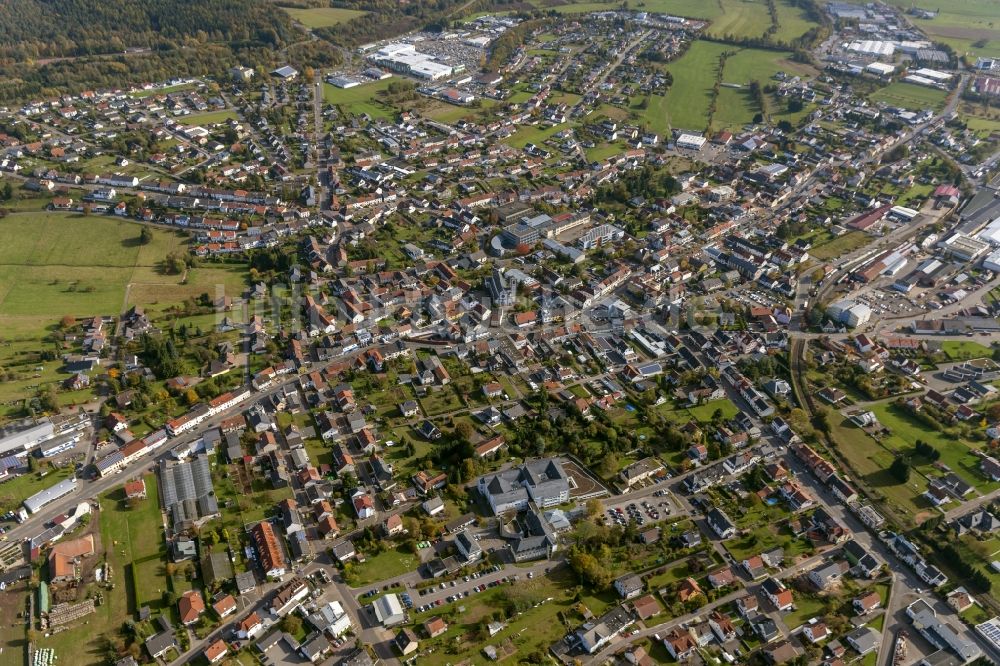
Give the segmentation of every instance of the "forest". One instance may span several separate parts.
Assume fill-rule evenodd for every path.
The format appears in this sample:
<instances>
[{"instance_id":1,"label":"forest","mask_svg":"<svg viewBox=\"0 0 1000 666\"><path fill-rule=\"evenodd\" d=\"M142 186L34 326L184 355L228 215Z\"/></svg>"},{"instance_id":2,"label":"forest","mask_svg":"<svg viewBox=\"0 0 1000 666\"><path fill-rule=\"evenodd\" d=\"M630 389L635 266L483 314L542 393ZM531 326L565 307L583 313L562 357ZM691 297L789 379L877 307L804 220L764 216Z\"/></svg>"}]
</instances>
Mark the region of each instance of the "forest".
<instances>
[{"instance_id":1,"label":"forest","mask_svg":"<svg viewBox=\"0 0 1000 666\"><path fill-rule=\"evenodd\" d=\"M0 6L0 60L6 64L49 58L118 53L130 48L173 49L190 42L198 43L221 42L237 45L256 44L278 48L294 40L296 33L286 13L271 3L258 0L145 0L139 3L132 0L5 0Z\"/></svg>"},{"instance_id":2,"label":"forest","mask_svg":"<svg viewBox=\"0 0 1000 666\"><path fill-rule=\"evenodd\" d=\"M286 12L266 0L143 0L6 0L0 3L0 103L95 88L110 87L189 76L225 76L226 70L235 65L245 65L264 70L283 63L332 65L340 62L340 54L330 43L311 41L292 24Z\"/></svg>"}]
</instances>

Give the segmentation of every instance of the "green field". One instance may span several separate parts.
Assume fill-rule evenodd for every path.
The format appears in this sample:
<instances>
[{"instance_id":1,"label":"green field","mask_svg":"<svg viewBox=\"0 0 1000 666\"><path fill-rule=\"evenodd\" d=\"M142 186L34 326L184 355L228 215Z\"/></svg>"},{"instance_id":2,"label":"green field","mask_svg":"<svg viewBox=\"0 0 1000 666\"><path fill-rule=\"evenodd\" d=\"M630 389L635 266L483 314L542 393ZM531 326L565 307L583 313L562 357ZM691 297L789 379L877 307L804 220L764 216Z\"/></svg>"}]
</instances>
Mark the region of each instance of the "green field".
<instances>
[{"instance_id":1,"label":"green field","mask_svg":"<svg viewBox=\"0 0 1000 666\"><path fill-rule=\"evenodd\" d=\"M33 395L40 386L62 381L68 376L59 372L62 361L39 361L37 353L51 348L52 343L42 341L66 314L78 318L97 315L116 315L132 304L143 304L153 315L203 293L216 294L219 288L236 297L245 289L246 269L240 266L209 263L189 270L186 276L165 274L161 266L168 253L186 248L187 234L154 228L152 241L147 245L139 244L140 224L113 217L50 212L18 212L0 220L0 275L0 365L18 375L0 384L0 415L17 406L17 400ZM90 400L90 391L60 393L61 404Z\"/></svg>"},{"instance_id":2,"label":"green field","mask_svg":"<svg viewBox=\"0 0 1000 666\"><path fill-rule=\"evenodd\" d=\"M351 88L343 89L324 83L324 102L340 106L343 113L357 115L365 112L374 118L392 119L395 112L377 100L376 94L387 89L392 78L365 84Z\"/></svg>"},{"instance_id":3,"label":"green field","mask_svg":"<svg viewBox=\"0 0 1000 666\"><path fill-rule=\"evenodd\" d=\"M968 54L973 57L1000 57L1000 4L992 0L956 0L947 4L937 3L932 0L918 0L912 2L901 0L891 0L897 5L908 7L912 4L921 8L939 12L935 18L929 20L913 18L914 23L929 34L934 39L949 45L960 55Z\"/></svg>"},{"instance_id":4,"label":"green field","mask_svg":"<svg viewBox=\"0 0 1000 666\"><path fill-rule=\"evenodd\" d=\"M894 82L870 95L871 100L885 103L894 106L898 106L917 111L928 109L936 111L943 107L948 93L939 89L903 82Z\"/></svg>"},{"instance_id":5,"label":"green field","mask_svg":"<svg viewBox=\"0 0 1000 666\"><path fill-rule=\"evenodd\" d=\"M989 481L978 473L979 459L969 445L954 433L937 431L930 429L901 409L890 403L880 403L872 408L881 423L891 431L892 435L883 440L887 447L902 451L908 450L918 438L935 447L941 453L939 461L984 493L992 491L1000 485ZM934 473L933 464L915 459L914 464L926 474Z\"/></svg>"},{"instance_id":6,"label":"green field","mask_svg":"<svg viewBox=\"0 0 1000 666\"><path fill-rule=\"evenodd\" d=\"M532 126L528 125L519 127L507 140L507 143L518 148L522 148L529 143L533 143L537 146L541 147L548 138L571 125L567 123L562 124L550 127Z\"/></svg>"},{"instance_id":7,"label":"green field","mask_svg":"<svg viewBox=\"0 0 1000 666\"><path fill-rule=\"evenodd\" d=\"M951 360L966 360L976 358L992 358L992 348L974 341L962 341L950 340L942 342L942 350Z\"/></svg>"},{"instance_id":8,"label":"green field","mask_svg":"<svg viewBox=\"0 0 1000 666\"><path fill-rule=\"evenodd\" d=\"M810 255L819 260L824 261L832 259L863 246L871 241L871 237L860 231L852 231L824 242L818 243L809 251Z\"/></svg>"},{"instance_id":9,"label":"green field","mask_svg":"<svg viewBox=\"0 0 1000 666\"><path fill-rule=\"evenodd\" d=\"M366 558L365 562L352 565L345 575L347 583L353 587L365 586L381 580L392 578L413 570L420 564L420 558L403 547L392 548L391 544L386 551Z\"/></svg>"},{"instance_id":10,"label":"green field","mask_svg":"<svg viewBox=\"0 0 1000 666\"><path fill-rule=\"evenodd\" d=\"M560 14L572 14L608 11L616 9L617 5L601 2L580 2L561 5L556 5L549 7L545 8L554 11Z\"/></svg>"},{"instance_id":11,"label":"green field","mask_svg":"<svg viewBox=\"0 0 1000 666\"><path fill-rule=\"evenodd\" d=\"M311 8L305 9L282 7L293 19L301 23L308 28L321 28L334 26L367 14L365 11L330 7Z\"/></svg>"},{"instance_id":12,"label":"green field","mask_svg":"<svg viewBox=\"0 0 1000 666\"><path fill-rule=\"evenodd\" d=\"M735 50L735 47L704 41L694 41L686 53L667 67L673 77L673 84L666 95L665 104L667 122L670 127L697 130L702 130L707 127L714 82L720 55L727 50Z\"/></svg>"},{"instance_id":13,"label":"green field","mask_svg":"<svg viewBox=\"0 0 1000 666\"><path fill-rule=\"evenodd\" d=\"M643 110L641 116L645 125L648 129L661 135L667 134L670 130L668 116L667 95L649 95L647 108Z\"/></svg>"},{"instance_id":14,"label":"green field","mask_svg":"<svg viewBox=\"0 0 1000 666\"><path fill-rule=\"evenodd\" d=\"M968 128L976 132L981 138L985 138L996 132L1000 132L1000 111L984 104L963 102L959 106L959 113L961 120L965 122Z\"/></svg>"},{"instance_id":15,"label":"green field","mask_svg":"<svg viewBox=\"0 0 1000 666\"><path fill-rule=\"evenodd\" d=\"M80 317L102 314L117 314L128 304L178 302L190 296L214 291L216 284L225 284L230 293L239 293L245 279L241 270L208 264L190 271L185 282L182 275L167 275L161 267L168 253L186 248L187 234L154 228L152 241L147 245L140 245L140 224L112 217L50 212L12 213L0 221L0 236L6 240L0 247L0 329L6 339L36 338L65 315Z\"/></svg>"},{"instance_id":16,"label":"green field","mask_svg":"<svg viewBox=\"0 0 1000 666\"><path fill-rule=\"evenodd\" d=\"M721 399L703 403L699 405L688 408L688 411L694 419L702 423L709 423L716 410L721 411L723 419L728 420L734 418L739 412L738 408L728 399Z\"/></svg>"},{"instance_id":17,"label":"green field","mask_svg":"<svg viewBox=\"0 0 1000 666\"><path fill-rule=\"evenodd\" d=\"M788 0L779 0L776 4L779 22L778 30L774 34L774 39L780 42L787 43L800 37L817 24L808 19L805 12Z\"/></svg>"},{"instance_id":18,"label":"green field","mask_svg":"<svg viewBox=\"0 0 1000 666\"><path fill-rule=\"evenodd\" d=\"M907 484L900 484L888 471L894 457L893 453L879 446L864 431L850 423L848 419L835 416L831 419L832 425L831 436L837 444L838 450L849 463L848 478L857 477L877 493L881 494L882 507L903 524L913 524L932 514L930 503L920 495L926 490L926 481L917 474L913 474Z\"/></svg>"},{"instance_id":19,"label":"green field","mask_svg":"<svg viewBox=\"0 0 1000 666\"><path fill-rule=\"evenodd\" d=\"M154 230L153 239L147 246L139 243L140 225L112 217L40 212L11 214L0 221L0 236L6 240L0 247L0 328L7 338L42 335L46 327L68 314L78 317L100 314L117 314L122 309L126 286L131 282L177 285L181 277L161 274L159 268L167 254L184 246L186 237L178 232Z\"/></svg>"},{"instance_id":20,"label":"green field","mask_svg":"<svg viewBox=\"0 0 1000 666\"><path fill-rule=\"evenodd\" d=\"M792 53L757 49L741 49L727 59L723 78L724 82L745 85L756 79L764 86L777 72L784 72L789 75L811 76L817 73L811 66L791 60Z\"/></svg>"},{"instance_id":21,"label":"green field","mask_svg":"<svg viewBox=\"0 0 1000 666\"><path fill-rule=\"evenodd\" d=\"M707 31L711 35L717 37L731 36L737 39L761 37L771 25L771 19L765 3L760 0L718 0L721 10L721 15L713 21Z\"/></svg>"},{"instance_id":22,"label":"green field","mask_svg":"<svg viewBox=\"0 0 1000 666\"><path fill-rule=\"evenodd\" d=\"M744 86L740 88L720 86L711 129L736 129L750 122L757 113L762 112L746 87L753 80L765 86L779 71L790 75L811 76L817 73L810 66L792 61L789 52L747 49L706 41L695 41L681 58L667 66L673 77L673 84L665 97L651 96L647 107L642 114L648 127L662 133L672 127L696 130L706 129L709 120L708 115L713 95L713 87L721 54L729 51L722 79L724 83ZM783 109L767 108L767 112L779 112ZM808 111L802 111L798 116L797 120Z\"/></svg>"},{"instance_id":23,"label":"green field","mask_svg":"<svg viewBox=\"0 0 1000 666\"><path fill-rule=\"evenodd\" d=\"M722 9L718 2L703 2L699 0L628 0L627 7L634 10L669 14L693 18L713 19L721 15Z\"/></svg>"},{"instance_id":24,"label":"green field","mask_svg":"<svg viewBox=\"0 0 1000 666\"><path fill-rule=\"evenodd\" d=\"M737 130L751 122L756 114L762 111L757 105L750 93L748 88L737 89L729 88L720 88L717 99L717 109L712 119L712 128L719 130L724 129Z\"/></svg>"},{"instance_id":25,"label":"green field","mask_svg":"<svg viewBox=\"0 0 1000 666\"><path fill-rule=\"evenodd\" d=\"M216 111L189 115L178 120L181 124L190 126L199 125L210 125L224 122L230 119L238 119L238 115L236 111L232 109L225 109Z\"/></svg>"},{"instance_id":26,"label":"green field","mask_svg":"<svg viewBox=\"0 0 1000 666\"><path fill-rule=\"evenodd\" d=\"M163 567L165 549L156 478L151 475L145 477L148 497L132 510L125 506L122 489L118 488L100 498L100 537L102 549L106 552L115 589L103 591L105 602L97 608L97 612L76 623L68 630L40 640L37 647L54 648L63 661L84 665L106 663L105 639L120 628L127 617L136 611L136 596L142 603L150 603L155 613L160 607L162 593L166 586ZM130 568L139 563L136 579L139 589L133 587Z\"/></svg>"}]
</instances>

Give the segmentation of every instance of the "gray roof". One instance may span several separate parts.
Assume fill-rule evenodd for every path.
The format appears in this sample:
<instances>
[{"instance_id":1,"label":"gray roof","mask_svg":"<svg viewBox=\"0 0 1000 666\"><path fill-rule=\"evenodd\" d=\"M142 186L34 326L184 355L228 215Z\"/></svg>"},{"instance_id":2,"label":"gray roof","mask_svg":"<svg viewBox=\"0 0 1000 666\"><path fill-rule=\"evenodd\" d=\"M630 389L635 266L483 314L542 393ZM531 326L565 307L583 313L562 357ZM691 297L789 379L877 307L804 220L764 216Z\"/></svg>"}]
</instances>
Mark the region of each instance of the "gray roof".
<instances>
[{"instance_id":1,"label":"gray roof","mask_svg":"<svg viewBox=\"0 0 1000 666\"><path fill-rule=\"evenodd\" d=\"M248 571L248 572L237 573L235 578L238 591L242 594L254 589L256 585L256 580L254 574Z\"/></svg>"},{"instance_id":2,"label":"gray roof","mask_svg":"<svg viewBox=\"0 0 1000 666\"><path fill-rule=\"evenodd\" d=\"M847 635L846 638L860 653L865 654L878 647L881 641L881 634L871 627L865 626L857 629Z\"/></svg>"},{"instance_id":3,"label":"gray roof","mask_svg":"<svg viewBox=\"0 0 1000 666\"><path fill-rule=\"evenodd\" d=\"M71 477L63 480L50 487L35 494L30 497L23 502L25 508L31 513L35 513L49 503L58 499L72 492L76 489L77 482L75 477Z\"/></svg>"},{"instance_id":4,"label":"gray roof","mask_svg":"<svg viewBox=\"0 0 1000 666\"><path fill-rule=\"evenodd\" d=\"M170 648L177 645L175 637L172 631L163 631L146 639L145 646L150 655L155 657L161 655Z\"/></svg>"},{"instance_id":5,"label":"gray roof","mask_svg":"<svg viewBox=\"0 0 1000 666\"><path fill-rule=\"evenodd\" d=\"M217 514L219 510L212 483L209 458L202 453L189 462L175 462L161 459L160 465L161 495L164 507L171 513L175 524L191 521Z\"/></svg>"},{"instance_id":6,"label":"gray roof","mask_svg":"<svg viewBox=\"0 0 1000 666\"><path fill-rule=\"evenodd\" d=\"M52 421L45 419L40 422L26 429L12 432L0 438L0 453L13 452L22 449L28 449L41 441L51 438L54 434L54 427Z\"/></svg>"}]
</instances>

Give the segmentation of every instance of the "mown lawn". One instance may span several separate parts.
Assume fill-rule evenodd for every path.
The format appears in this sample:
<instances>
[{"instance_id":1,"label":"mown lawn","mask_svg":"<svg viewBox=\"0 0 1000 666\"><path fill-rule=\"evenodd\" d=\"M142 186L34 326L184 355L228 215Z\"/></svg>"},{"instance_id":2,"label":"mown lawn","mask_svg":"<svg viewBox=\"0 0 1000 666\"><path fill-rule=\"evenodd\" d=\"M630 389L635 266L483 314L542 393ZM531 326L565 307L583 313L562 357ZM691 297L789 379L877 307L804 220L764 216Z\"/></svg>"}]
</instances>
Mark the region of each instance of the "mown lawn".
<instances>
[{"instance_id":1,"label":"mown lawn","mask_svg":"<svg viewBox=\"0 0 1000 666\"><path fill-rule=\"evenodd\" d=\"M728 420L734 418L739 412L738 408L728 399L721 399L708 402L688 408L687 410L693 418L702 423L707 423L711 421L716 410L721 411L723 420Z\"/></svg>"},{"instance_id":2,"label":"mown lawn","mask_svg":"<svg viewBox=\"0 0 1000 666\"><path fill-rule=\"evenodd\" d=\"M282 7L291 17L308 28L318 28L334 26L366 14L365 11L331 7L320 7L303 9L288 7Z\"/></svg>"},{"instance_id":3,"label":"mown lawn","mask_svg":"<svg viewBox=\"0 0 1000 666\"><path fill-rule=\"evenodd\" d=\"M795 608L783 617L784 622L790 629L794 629L814 618L823 614L825 607L823 600L817 597L796 594L794 598Z\"/></svg>"},{"instance_id":4,"label":"mown lawn","mask_svg":"<svg viewBox=\"0 0 1000 666\"><path fill-rule=\"evenodd\" d=\"M358 115L365 113L374 118L391 119L395 114L395 110L377 101L377 93L386 90L393 79L392 78L344 89L333 86L328 83L323 83L324 99L326 103L339 106L342 112L349 115Z\"/></svg>"},{"instance_id":5,"label":"mown lawn","mask_svg":"<svg viewBox=\"0 0 1000 666\"><path fill-rule=\"evenodd\" d=\"M903 82L894 82L874 93L869 98L874 101L880 101L893 106L899 106L916 111L927 109L938 110L943 107L947 96L947 92L939 89Z\"/></svg>"},{"instance_id":6,"label":"mown lawn","mask_svg":"<svg viewBox=\"0 0 1000 666\"><path fill-rule=\"evenodd\" d=\"M958 361L979 358L992 358L992 348L975 341L967 341L949 340L942 342L942 350L950 359Z\"/></svg>"},{"instance_id":7,"label":"mown lawn","mask_svg":"<svg viewBox=\"0 0 1000 666\"><path fill-rule=\"evenodd\" d=\"M366 556L366 562L352 564L346 571L346 582L353 587L359 587L371 584L378 581L395 577L415 569L420 562L420 558L416 555L401 547L391 547L374 556Z\"/></svg>"}]
</instances>

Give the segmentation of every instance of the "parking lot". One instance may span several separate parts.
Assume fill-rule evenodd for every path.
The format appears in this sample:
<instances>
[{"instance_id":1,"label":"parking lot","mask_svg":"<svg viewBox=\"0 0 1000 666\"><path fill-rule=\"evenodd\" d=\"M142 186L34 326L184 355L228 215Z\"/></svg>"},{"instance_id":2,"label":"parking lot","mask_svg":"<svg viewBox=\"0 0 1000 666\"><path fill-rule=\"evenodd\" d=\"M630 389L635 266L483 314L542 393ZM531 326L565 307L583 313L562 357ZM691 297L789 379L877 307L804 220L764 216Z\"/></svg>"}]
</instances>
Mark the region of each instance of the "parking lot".
<instances>
[{"instance_id":1,"label":"parking lot","mask_svg":"<svg viewBox=\"0 0 1000 666\"><path fill-rule=\"evenodd\" d=\"M623 501L619 504L607 507L604 517L606 523L613 523L623 527L631 522L641 527L648 523L660 521L672 515L676 510L665 489L660 489L653 492L651 496L645 499L634 499L630 501Z\"/></svg>"}]
</instances>

